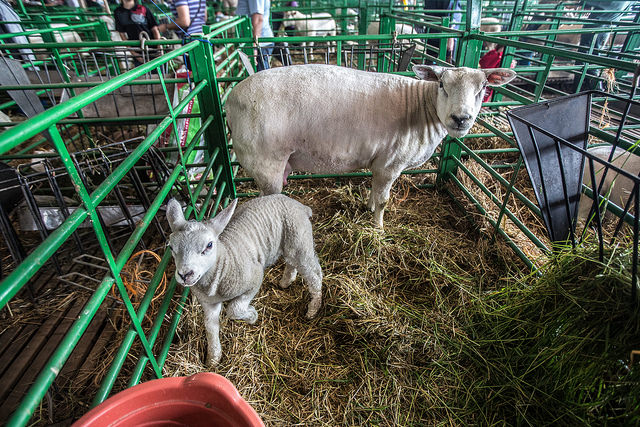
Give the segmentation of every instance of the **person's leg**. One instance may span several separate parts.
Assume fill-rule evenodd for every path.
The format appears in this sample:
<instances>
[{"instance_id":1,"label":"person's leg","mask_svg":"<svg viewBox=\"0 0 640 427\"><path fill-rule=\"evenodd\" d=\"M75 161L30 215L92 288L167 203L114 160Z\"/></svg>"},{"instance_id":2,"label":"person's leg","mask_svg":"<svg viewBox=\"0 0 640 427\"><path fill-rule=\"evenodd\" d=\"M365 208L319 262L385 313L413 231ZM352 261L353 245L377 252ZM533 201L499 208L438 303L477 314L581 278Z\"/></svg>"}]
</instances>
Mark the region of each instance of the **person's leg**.
<instances>
[{"instance_id":1,"label":"person's leg","mask_svg":"<svg viewBox=\"0 0 640 427\"><path fill-rule=\"evenodd\" d=\"M571 92L575 93L579 90L583 91L595 89L599 87L597 78L593 78L599 75L599 70L587 70L587 73L581 87L578 87L580 79L580 75L574 75L573 84L572 82ZM594 38L598 34L589 32L581 35L578 51L582 53L588 53L594 40ZM604 26L604 24L594 23L584 25L583 29L594 28L600 28ZM589 13L588 19L599 19L598 14ZM598 53L594 51L602 46L594 45L594 50L593 55ZM575 65L583 65L584 63L576 60ZM599 42L598 38L596 38L595 43ZM598 10L598 8L594 8L593 10ZM578 70L576 71L579 73L582 71Z\"/></svg>"},{"instance_id":2,"label":"person's leg","mask_svg":"<svg viewBox=\"0 0 640 427\"><path fill-rule=\"evenodd\" d=\"M270 68L269 65L270 57L273 50L273 44L265 47L261 47L258 51L258 56L256 62L257 67L257 71L265 70Z\"/></svg>"}]
</instances>

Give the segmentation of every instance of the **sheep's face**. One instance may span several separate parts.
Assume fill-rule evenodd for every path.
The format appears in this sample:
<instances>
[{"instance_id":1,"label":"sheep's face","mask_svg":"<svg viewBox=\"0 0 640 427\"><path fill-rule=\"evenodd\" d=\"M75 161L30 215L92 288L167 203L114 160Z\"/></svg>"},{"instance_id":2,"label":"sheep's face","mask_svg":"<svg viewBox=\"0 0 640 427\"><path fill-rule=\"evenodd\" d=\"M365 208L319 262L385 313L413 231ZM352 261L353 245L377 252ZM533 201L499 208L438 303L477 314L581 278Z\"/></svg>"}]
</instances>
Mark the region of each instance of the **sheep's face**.
<instances>
[{"instance_id":1,"label":"sheep's face","mask_svg":"<svg viewBox=\"0 0 640 427\"><path fill-rule=\"evenodd\" d=\"M446 68L435 66L416 65L413 68L417 76L425 80L438 83L436 109L438 117L452 137L462 137L469 132L480 110L487 86L501 86L512 80L517 75L510 69L495 69L479 70L467 68Z\"/></svg>"},{"instance_id":2,"label":"sheep's face","mask_svg":"<svg viewBox=\"0 0 640 427\"><path fill-rule=\"evenodd\" d=\"M193 220L186 221L180 205L175 199L171 199L167 205L167 219L172 230L168 244L175 262L176 268L175 278L178 283L187 287L193 286L216 264L217 258L218 238L230 220L236 207L236 199L231 204L212 219L207 221L199 222Z\"/></svg>"},{"instance_id":3,"label":"sheep's face","mask_svg":"<svg viewBox=\"0 0 640 427\"><path fill-rule=\"evenodd\" d=\"M184 225L180 231L173 232L169 237L169 246L175 262L176 269L175 273L176 281L180 284L187 287L195 285L205 273L214 266L216 262L218 237L211 228L206 225L195 221L189 221Z\"/></svg>"},{"instance_id":4,"label":"sheep's face","mask_svg":"<svg viewBox=\"0 0 640 427\"><path fill-rule=\"evenodd\" d=\"M299 16L302 14L298 11L294 10L289 10L291 11L285 11L283 19L286 20L295 20L304 19L304 17Z\"/></svg>"}]
</instances>

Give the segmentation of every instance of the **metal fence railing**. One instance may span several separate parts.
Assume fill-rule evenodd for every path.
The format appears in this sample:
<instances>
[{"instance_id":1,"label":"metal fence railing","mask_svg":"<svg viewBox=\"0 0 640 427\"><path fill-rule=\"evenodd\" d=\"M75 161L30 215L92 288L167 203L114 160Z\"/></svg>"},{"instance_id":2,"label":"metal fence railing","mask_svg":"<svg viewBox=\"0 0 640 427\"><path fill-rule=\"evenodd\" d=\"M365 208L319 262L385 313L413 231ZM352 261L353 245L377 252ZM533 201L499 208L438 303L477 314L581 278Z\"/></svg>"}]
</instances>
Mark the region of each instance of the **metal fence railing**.
<instances>
[{"instance_id":1,"label":"metal fence railing","mask_svg":"<svg viewBox=\"0 0 640 427\"><path fill-rule=\"evenodd\" d=\"M17 117L20 104L8 95L13 91L29 92L41 105L32 119L0 123L0 161L16 165L13 182L29 202L24 209L34 218L48 210L40 198L49 194L62 209L51 226L34 224L36 236L28 241L17 233L11 243L14 263L1 266L0 307L8 310L15 298L28 293L29 283L37 295L51 276L39 277L45 272L60 267L55 276L77 283L64 263L83 262L79 255L95 255L103 259L102 271L78 311L78 317L38 369L8 423L26 426L100 309L115 303L126 312L125 331L108 358L108 367L90 404L100 404L113 391L139 383L145 372L159 378L189 291L177 288L174 279L161 286L171 255L162 249L162 225L155 220L169 194L179 195L187 205L187 214L199 219L210 216L230 198L253 195L252 178L242 175L224 119L224 104L233 86L247 76L238 53L244 51L256 64L248 18L236 17L207 29L206 35L189 43L149 41L145 52L138 42L114 42L99 37L106 36L104 23L69 24L69 30L92 30L89 41L62 44L44 35L62 30L44 30L43 42L29 46L39 58L25 60L16 44L0 44L6 58L16 60L30 83L3 84L1 110ZM412 64L425 63L477 67L490 42L503 49L501 65L508 68L513 60L520 79L496 90L481 112L474 132L460 139L446 138L432 163L406 173L430 180L418 182L417 187L433 187L434 182L472 210L478 210L494 235L502 237L529 266L536 266L537 256L551 252L552 244L540 227L544 213L537 204L524 162L507 121L506 109L562 97L593 77L629 99L639 25L635 14L606 29L565 29L560 26L576 20L547 5L523 7L527 2L490 2L488 14L501 19L503 30L492 34L480 32L481 1L468 1L459 29L453 28L450 16L427 15L420 7L367 2L301 3L307 10L355 9L357 34L347 31L332 37L284 36L265 41L287 44L287 51L271 58L275 67L286 57L291 64L312 62L310 47L301 43L314 42L314 62L410 75ZM623 108L607 93L590 95L589 143L614 143L628 149L640 138L635 110L622 120ZM123 278L123 268L138 250L158 249L160 260L152 278L135 301ZM625 40L591 52L569 50L559 36L581 34L614 32ZM200 126L183 145L156 147L161 140L178 136L180 124L187 119L200 120ZM338 178L369 175L358 172L345 175L293 175L290 179ZM173 71L177 62L190 63L192 74L176 75ZM135 68L127 56L135 49L147 57ZM122 221L116 227L106 218L109 211L118 211ZM399 23L421 31L393 34ZM525 30L525 26L540 21L550 29ZM366 35L366 28L372 21L378 22L378 33ZM447 55L447 39L457 39L453 55ZM122 369L132 352L136 356L125 374ZM2 232L11 235L11 218L6 222ZM163 45L162 55L147 53ZM626 218L634 210L620 206ZM68 91L69 99L60 101L63 91ZM611 169L628 176L618 165ZM199 111L187 109L197 101ZM145 95L151 104L143 106Z\"/></svg>"}]
</instances>

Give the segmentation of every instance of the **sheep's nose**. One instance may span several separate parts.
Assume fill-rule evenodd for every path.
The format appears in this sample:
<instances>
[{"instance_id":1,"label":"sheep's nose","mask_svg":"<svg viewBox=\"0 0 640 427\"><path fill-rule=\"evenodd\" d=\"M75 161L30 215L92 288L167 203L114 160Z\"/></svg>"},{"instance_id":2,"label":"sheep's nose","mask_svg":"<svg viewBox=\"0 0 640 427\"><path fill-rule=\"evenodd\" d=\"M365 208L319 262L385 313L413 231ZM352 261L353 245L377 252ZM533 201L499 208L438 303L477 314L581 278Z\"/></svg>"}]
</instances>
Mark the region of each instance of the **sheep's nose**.
<instances>
[{"instance_id":1,"label":"sheep's nose","mask_svg":"<svg viewBox=\"0 0 640 427\"><path fill-rule=\"evenodd\" d=\"M465 122L471 119L471 116L467 114L457 115L453 115L452 113L451 117L458 126L462 126Z\"/></svg>"},{"instance_id":2,"label":"sheep's nose","mask_svg":"<svg viewBox=\"0 0 640 427\"><path fill-rule=\"evenodd\" d=\"M186 280L194 275L193 269L183 274L180 272L178 272L178 274L183 281L188 281Z\"/></svg>"}]
</instances>

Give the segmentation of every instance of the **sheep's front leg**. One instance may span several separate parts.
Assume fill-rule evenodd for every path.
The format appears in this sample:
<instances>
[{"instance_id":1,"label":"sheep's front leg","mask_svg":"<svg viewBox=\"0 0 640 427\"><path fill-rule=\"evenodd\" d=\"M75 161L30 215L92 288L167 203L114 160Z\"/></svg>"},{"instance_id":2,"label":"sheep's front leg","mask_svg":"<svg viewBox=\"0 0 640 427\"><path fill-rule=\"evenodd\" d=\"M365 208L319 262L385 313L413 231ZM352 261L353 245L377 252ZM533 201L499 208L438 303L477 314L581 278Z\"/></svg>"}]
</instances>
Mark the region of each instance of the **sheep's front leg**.
<instances>
[{"instance_id":1,"label":"sheep's front leg","mask_svg":"<svg viewBox=\"0 0 640 427\"><path fill-rule=\"evenodd\" d=\"M257 286L243 294L230 301L227 306L227 316L232 319L237 320L243 320L250 324L254 324L257 320L258 314L256 310L250 303L259 290L261 281L259 281Z\"/></svg>"},{"instance_id":2,"label":"sheep's front leg","mask_svg":"<svg viewBox=\"0 0 640 427\"><path fill-rule=\"evenodd\" d=\"M383 220L384 210L387 204L390 194L391 187L394 181L399 177L400 173L390 173L386 171L385 172L379 173L373 172L372 184L372 188L369 203L369 208L373 210L373 217L374 223L379 229L384 229Z\"/></svg>"},{"instance_id":3,"label":"sheep's front leg","mask_svg":"<svg viewBox=\"0 0 640 427\"><path fill-rule=\"evenodd\" d=\"M213 366L217 365L221 358L221 346L219 336L219 318L222 306L222 303L212 304L206 304L202 304L204 314L205 328L206 328L208 344L208 353L209 363Z\"/></svg>"}]
</instances>

